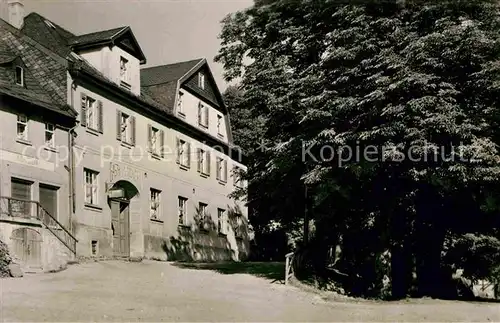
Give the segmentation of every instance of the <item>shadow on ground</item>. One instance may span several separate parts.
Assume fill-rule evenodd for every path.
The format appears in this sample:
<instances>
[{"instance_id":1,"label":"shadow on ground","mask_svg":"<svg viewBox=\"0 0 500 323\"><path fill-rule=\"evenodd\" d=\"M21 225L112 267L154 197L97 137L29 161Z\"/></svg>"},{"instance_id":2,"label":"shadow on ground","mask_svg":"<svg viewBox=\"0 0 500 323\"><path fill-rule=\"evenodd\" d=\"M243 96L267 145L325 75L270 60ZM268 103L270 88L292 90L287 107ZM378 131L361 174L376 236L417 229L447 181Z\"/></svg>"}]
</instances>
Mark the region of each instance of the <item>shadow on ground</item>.
<instances>
[{"instance_id":1,"label":"shadow on ground","mask_svg":"<svg viewBox=\"0 0 500 323\"><path fill-rule=\"evenodd\" d=\"M174 265L180 268L203 270L211 270L223 274L231 275L232 274L247 274L271 280L274 282L284 282L284 276L285 266L284 262L226 262L222 263L175 263Z\"/></svg>"}]
</instances>

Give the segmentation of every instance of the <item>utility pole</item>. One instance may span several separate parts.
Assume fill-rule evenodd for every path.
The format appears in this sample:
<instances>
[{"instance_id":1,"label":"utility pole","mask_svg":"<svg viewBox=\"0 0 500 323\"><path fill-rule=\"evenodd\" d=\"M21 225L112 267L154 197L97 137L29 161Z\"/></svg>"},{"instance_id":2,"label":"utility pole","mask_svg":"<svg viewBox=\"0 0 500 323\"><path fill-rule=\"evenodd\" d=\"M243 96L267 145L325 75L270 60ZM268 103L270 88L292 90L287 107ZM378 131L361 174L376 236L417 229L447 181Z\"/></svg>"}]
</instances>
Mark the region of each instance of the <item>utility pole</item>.
<instances>
[{"instance_id":1,"label":"utility pole","mask_svg":"<svg viewBox=\"0 0 500 323\"><path fill-rule=\"evenodd\" d=\"M304 183L304 219L303 238L304 246L308 243L309 229L308 207L308 197L307 184Z\"/></svg>"}]
</instances>

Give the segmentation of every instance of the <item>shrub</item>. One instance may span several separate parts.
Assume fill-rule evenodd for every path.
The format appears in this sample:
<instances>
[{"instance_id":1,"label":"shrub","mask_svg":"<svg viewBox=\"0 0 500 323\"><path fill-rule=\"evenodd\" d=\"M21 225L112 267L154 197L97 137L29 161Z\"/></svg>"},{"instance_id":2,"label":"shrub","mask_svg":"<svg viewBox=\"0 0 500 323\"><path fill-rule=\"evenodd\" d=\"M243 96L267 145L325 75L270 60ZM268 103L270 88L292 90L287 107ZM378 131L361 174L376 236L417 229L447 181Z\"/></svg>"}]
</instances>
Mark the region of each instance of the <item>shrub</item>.
<instances>
[{"instance_id":1,"label":"shrub","mask_svg":"<svg viewBox=\"0 0 500 323\"><path fill-rule=\"evenodd\" d=\"M12 260L10 256L9 251L7 246L4 242L0 240L0 277L9 277L10 275L9 269L8 267Z\"/></svg>"}]
</instances>

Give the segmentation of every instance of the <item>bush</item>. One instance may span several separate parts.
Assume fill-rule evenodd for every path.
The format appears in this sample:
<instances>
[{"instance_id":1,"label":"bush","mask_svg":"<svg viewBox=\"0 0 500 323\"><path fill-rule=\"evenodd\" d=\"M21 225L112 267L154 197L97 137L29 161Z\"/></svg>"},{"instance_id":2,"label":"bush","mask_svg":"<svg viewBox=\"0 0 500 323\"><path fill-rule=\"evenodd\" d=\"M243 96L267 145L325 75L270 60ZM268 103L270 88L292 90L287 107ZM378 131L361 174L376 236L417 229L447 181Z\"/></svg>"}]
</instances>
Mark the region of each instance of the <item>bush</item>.
<instances>
[{"instance_id":1,"label":"bush","mask_svg":"<svg viewBox=\"0 0 500 323\"><path fill-rule=\"evenodd\" d=\"M0 240L0 277L8 277L10 276L10 272L8 267L12 260L10 256L9 251L7 246L4 242Z\"/></svg>"}]
</instances>

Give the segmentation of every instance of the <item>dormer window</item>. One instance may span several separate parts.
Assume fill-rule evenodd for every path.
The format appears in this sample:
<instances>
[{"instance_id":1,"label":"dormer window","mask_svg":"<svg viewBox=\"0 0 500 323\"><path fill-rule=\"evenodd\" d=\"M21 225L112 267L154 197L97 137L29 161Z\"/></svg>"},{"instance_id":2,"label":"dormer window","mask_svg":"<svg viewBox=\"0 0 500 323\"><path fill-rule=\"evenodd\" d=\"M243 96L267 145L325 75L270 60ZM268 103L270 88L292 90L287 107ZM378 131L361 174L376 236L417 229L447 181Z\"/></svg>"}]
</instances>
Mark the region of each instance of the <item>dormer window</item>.
<instances>
[{"instance_id":1,"label":"dormer window","mask_svg":"<svg viewBox=\"0 0 500 323\"><path fill-rule=\"evenodd\" d=\"M15 69L15 80L17 85L24 86L24 71L22 67L20 66L16 66Z\"/></svg>"},{"instance_id":2,"label":"dormer window","mask_svg":"<svg viewBox=\"0 0 500 323\"><path fill-rule=\"evenodd\" d=\"M177 111L179 115L184 117L185 115L183 107L183 93L181 92L179 92L177 106Z\"/></svg>"},{"instance_id":3,"label":"dormer window","mask_svg":"<svg viewBox=\"0 0 500 323\"><path fill-rule=\"evenodd\" d=\"M127 59L123 57L120 57L120 81L125 83L129 84L129 63Z\"/></svg>"},{"instance_id":4,"label":"dormer window","mask_svg":"<svg viewBox=\"0 0 500 323\"><path fill-rule=\"evenodd\" d=\"M198 75L198 87L202 88L200 89L205 89L205 75L203 73L199 72Z\"/></svg>"}]
</instances>

